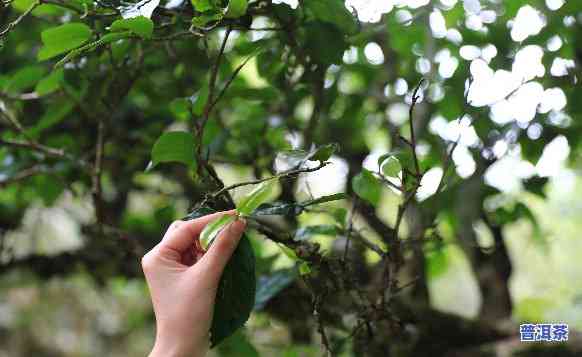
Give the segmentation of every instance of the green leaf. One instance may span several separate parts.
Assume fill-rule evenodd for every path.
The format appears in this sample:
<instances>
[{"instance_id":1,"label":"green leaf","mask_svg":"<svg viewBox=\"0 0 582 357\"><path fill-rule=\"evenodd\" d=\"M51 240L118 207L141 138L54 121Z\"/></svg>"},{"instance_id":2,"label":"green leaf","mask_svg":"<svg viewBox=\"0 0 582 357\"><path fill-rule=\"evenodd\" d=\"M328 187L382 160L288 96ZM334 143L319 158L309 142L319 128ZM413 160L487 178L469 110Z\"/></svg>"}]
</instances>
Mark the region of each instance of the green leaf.
<instances>
[{"instance_id":1,"label":"green leaf","mask_svg":"<svg viewBox=\"0 0 582 357\"><path fill-rule=\"evenodd\" d=\"M190 167L195 166L195 150L194 139L191 133L181 131L165 132L156 142L153 147L151 154L152 160L152 167L154 167L160 163L173 162L182 163Z\"/></svg>"},{"instance_id":2,"label":"green leaf","mask_svg":"<svg viewBox=\"0 0 582 357\"><path fill-rule=\"evenodd\" d=\"M204 12L215 9L217 7L213 4L212 0L191 0L191 2L195 10L199 12Z\"/></svg>"},{"instance_id":3,"label":"green leaf","mask_svg":"<svg viewBox=\"0 0 582 357\"><path fill-rule=\"evenodd\" d=\"M209 246L223 229L229 224L233 222L238 218L234 215L224 215L209 223L205 226L203 230L200 234L199 239L202 246L205 250Z\"/></svg>"},{"instance_id":4,"label":"green leaf","mask_svg":"<svg viewBox=\"0 0 582 357\"><path fill-rule=\"evenodd\" d=\"M56 16L63 15L64 9L58 5L48 4L43 4L36 7L34 11L32 11L32 15L37 16L44 16L48 15L53 17ZM29 9L36 0L13 0L11 6L17 11L22 13Z\"/></svg>"},{"instance_id":5,"label":"green leaf","mask_svg":"<svg viewBox=\"0 0 582 357\"><path fill-rule=\"evenodd\" d=\"M331 143L333 144L328 144L320 147L312 154L309 160L312 161L317 161L324 162L328 160L334 153L338 151L339 147L340 146L336 143Z\"/></svg>"},{"instance_id":6,"label":"green leaf","mask_svg":"<svg viewBox=\"0 0 582 357\"><path fill-rule=\"evenodd\" d=\"M281 269L273 272L267 276L263 276L259 278L255 301L254 309L259 310L263 309L267 303L271 299L284 289L293 283L298 276L298 271L295 267L290 269Z\"/></svg>"},{"instance_id":7,"label":"green leaf","mask_svg":"<svg viewBox=\"0 0 582 357\"><path fill-rule=\"evenodd\" d=\"M440 247L440 248L433 250L426 254L426 260L427 268L426 266L427 273L430 278L436 278L446 273L448 269L450 264L448 255L447 251L444 247Z\"/></svg>"},{"instance_id":8,"label":"green leaf","mask_svg":"<svg viewBox=\"0 0 582 357\"><path fill-rule=\"evenodd\" d=\"M312 271L310 266L309 263L304 261L305 262L300 263L298 268L299 270L300 275L307 275L311 273L311 271Z\"/></svg>"},{"instance_id":9,"label":"green leaf","mask_svg":"<svg viewBox=\"0 0 582 357\"><path fill-rule=\"evenodd\" d=\"M9 93L19 93L29 88L34 86L43 76L46 72L46 68L39 66L26 66L17 71L11 76L9 81L8 81L4 90Z\"/></svg>"},{"instance_id":10,"label":"green leaf","mask_svg":"<svg viewBox=\"0 0 582 357\"><path fill-rule=\"evenodd\" d=\"M204 110L209 98L209 89L208 84L205 83L199 91L195 94L193 99L192 100L193 104L192 105L192 111L194 114L199 116L203 114Z\"/></svg>"},{"instance_id":11,"label":"green leaf","mask_svg":"<svg viewBox=\"0 0 582 357\"><path fill-rule=\"evenodd\" d=\"M394 156L390 156L385 160L381 166L381 171L384 176L389 177L398 177L399 173L402 171L402 167L399 160Z\"/></svg>"},{"instance_id":12,"label":"green leaf","mask_svg":"<svg viewBox=\"0 0 582 357\"><path fill-rule=\"evenodd\" d=\"M192 18L192 24L194 27L203 28L207 26L209 24L213 22L222 20L224 16L223 12L221 11L210 10Z\"/></svg>"},{"instance_id":13,"label":"green leaf","mask_svg":"<svg viewBox=\"0 0 582 357\"><path fill-rule=\"evenodd\" d=\"M110 30L113 32L118 32L128 30L144 39L150 39L153 34L154 24L152 20L143 16L136 17L125 19L121 19L117 20L111 25Z\"/></svg>"},{"instance_id":14,"label":"green leaf","mask_svg":"<svg viewBox=\"0 0 582 357\"><path fill-rule=\"evenodd\" d=\"M59 198L66 187L65 183L60 179L52 175L39 175L33 177L31 181L36 191L43 200L45 205L49 206L53 205L55 201Z\"/></svg>"},{"instance_id":15,"label":"green leaf","mask_svg":"<svg viewBox=\"0 0 582 357\"><path fill-rule=\"evenodd\" d=\"M369 171L364 168L361 173L355 176L352 181L352 187L355 193L361 198L369 202L374 205L378 204L380 199L382 187L378 179Z\"/></svg>"},{"instance_id":16,"label":"green leaf","mask_svg":"<svg viewBox=\"0 0 582 357\"><path fill-rule=\"evenodd\" d=\"M55 70L48 76L39 81L35 87L35 91L39 96L43 96L51 93L57 90L61 87L61 83L64 79L64 70Z\"/></svg>"},{"instance_id":17,"label":"green leaf","mask_svg":"<svg viewBox=\"0 0 582 357\"><path fill-rule=\"evenodd\" d=\"M252 216L278 215L291 216L296 216L302 213L306 207L313 205L339 200L347 197L346 193L339 193L333 195L323 196L316 199L306 201L298 203L275 202L273 203L262 203L252 212Z\"/></svg>"},{"instance_id":18,"label":"green leaf","mask_svg":"<svg viewBox=\"0 0 582 357\"><path fill-rule=\"evenodd\" d=\"M383 155L378 158L378 165L381 169L385 161L392 157L396 159L399 163L402 171L402 168L412 169L414 163L412 153L410 150L404 150L398 149L400 150L395 150Z\"/></svg>"},{"instance_id":19,"label":"green leaf","mask_svg":"<svg viewBox=\"0 0 582 357\"><path fill-rule=\"evenodd\" d=\"M226 338L234 333L246 323L255 304L256 283L255 270L255 258L251 244L247 236L244 233L235 251L226 266L221 277L217 291L211 328L211 346L215 346Z\"/></svg>"},{"instance_id":20,"label":"green leaf","mask_svg":"<svg viewBox=\"0 0 582 357\"><path fill-rule=\"evenodd\" d=\"M252 191L248 195L242 199L237 208L237 210L241 215L248 216L252 214L252 212L268 199L270 195L275 184L275 180L273 179L261 183Z\"/></svg>"},{"instance_id":21,"label":"green leaf","mask_svg":"<svg viewBox=\"0 0 582 357\"><path fill-rule=\"evenodd\" d=\"M321 21L335 25L340 30L352 35L358 31L358 27L355 18L346 8L344 0L312 0L305 2L305 7L312 13L314 17Z\"/></svg>"},{"instance_id":22,"label":"green leaf","mask_svg":"<svg viewBox=\"0 0 582 357\"><path fill-rule=\"evenodd\" d=\"M339 200L347 198L347 195L344 193L339 193L335 194L324 196L319 197L315 199L304 202L300 204L305 207L318 204L330 202Z\"/></svg>"},{"instance_id":23,"label":"green leaf","mask_svg":"<svg viewBox=\"0 0 582 357\"><path fill-rule=\"evenodd\" d=\"M244 233L233 254L227 264L222 274L217 291L214 308L210 339L212 347L216 346L243 326L248 319L255 304L256 283L255 272L255 259L251 243ZM201 234L200 239L213 235L205 230L217 230L218 225L224 227L227 220L236 219L236 216L225 215L207 225ZM196 219L214 211L204 205L190 213L185 219ZM206 228L212 224L214 228ZM210 239L210 246L214 240Z\"/></svg>"},{"instance_id":24,"label":"green leaf","mask_svg":"<svg viewBox=\"0 0 582 357\"><path fill-rule=\"evenodd\" d=\"M44 46L41 49L38 54L38 60L41 61L49 59L81 46L91 38L92 32L88 26L82 23L69 23L46 30L41 33L41 38Z\"/></svg>"},{"instance_id":25,"label":"green leaf","mask_svg":"<svg viewBox=\"0 0 582 357\"><path fill-rule=\"evenodd\" d=\"M242 16L246 13L248 5L248 0L230 0L225 15L226 18L237 18Z\"/></svg>"},{"instance_id":26,"label":"green leaf","mask_svg":"<svg viewBox=\"0 0 582 357\"><path fill-rule=\"evenodd\" d=\"M258 357L260 356L256 348L252 344L242 330L238 330L238 331L227 338L217 347L218 352L219 356L223 356L252 357Z\"/></svg>"},{"instance_id":27,"label":"green leaf","mask_svg":"<svg viewBox=\"0 0 582 357\"><path fill-rule=\"evenodd\" d=\"M192 104L191 100L188 98L175 98L170 104L170 110L176 119L181 121L185 121L189 120L191 116Z\"/></svg>"},{"instance_id":28,"label":"green leaf","mask_svg":"<svg viewBox=\"0 0 582 357\"><path fill-rule=\"evenodd\" d=\"M305 51L311 56L314 61L324 64L341 64L343 60L343 53L349 48L343 33L334 26L320 22L313 22L305 25L305 32L306 36L305 45Z\"/></svg>"},{"instance_id":29,"label":"green leaf","mask_svg":"<svg viewBox=\"0 0 582 357\"><path fill-rule=\"evenodd\" d=\"M294 261L299 261L300 259L295 252L295 251L288 247L283 244L277 244L281 251L289 258Z\"/></svg>"},{"instance_id":30,"label":"green leaf","mask_svg":"<svg viewBox=\"0 0 582 357\"><path fill-rule=\"evenodd\" d=\"M345 208L337 208L331 212L335 220L341 227L345 227L347 218L348 216L348 210Z\"/></svg>"},{"instance_id":31,"label":"green leaf","mask_svg":"<svg viewBox=\"0 0 582 357\"><path fill-rule=\"evenodd\" d=\"M67 117L72 111L75 106L73 102L69 100L61 100L49 105L46 111L34 126L26 130L27 135L33 137L37 137L44 131L54 126L59 123Z\"/></svg>"},{"instance_id":32,"label":"green leaf","mask_svg":"<svg viewBox=\"0 0 582 357\"><path fill-rule=\"evenodd\" d=\"M294 203L285 203L278 202L274 203L265 203L261 204L258 208L253 211L252 216L278 215L289 216L297 216L303 212L303 208L300 204Z\"/></svg>"},{"instance_id":33,"label":"green leaf","mask_svg":"<svg viewBox=\"0 0 582 357\"><path fill-rule=\"evenodd\" d=\"M542 198L547 198L546 194L544 190L547 183L548 183L549 179L545 177L534 176L530 178L523 181L523 185L526 190L531 193L537 195Z\"/></svg>"},{"instance_id":34,"label":"green leaf","mask_svg":"<svg viewBox=\"0 0 582 357\"><path fill-rule=\"evenodd\" d=\"M101 46L123 39L128 38L132 36L132 31L124 31L126 32L109 33L105 35L98 40L87 44L73 50L68 53L68 54L55 64L54 68L56 69L61 68L65 64L75 58L87 53L95 50Z\"/></svg>"}]
</instances>

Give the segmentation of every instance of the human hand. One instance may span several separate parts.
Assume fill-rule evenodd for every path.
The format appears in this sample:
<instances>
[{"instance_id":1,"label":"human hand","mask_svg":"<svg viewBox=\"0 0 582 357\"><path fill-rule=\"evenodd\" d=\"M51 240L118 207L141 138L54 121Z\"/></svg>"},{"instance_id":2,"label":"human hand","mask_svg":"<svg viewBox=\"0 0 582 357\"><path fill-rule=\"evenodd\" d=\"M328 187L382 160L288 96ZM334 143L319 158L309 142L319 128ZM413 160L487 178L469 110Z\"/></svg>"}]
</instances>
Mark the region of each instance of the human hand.
<instances>
[{"instance_id":1,"label":"human hand","mask_svg":"<svg viewBox=\"0 0 582 357\"><path fill-rule=\"evenodd\" d=\"M205 355L209 345L209 336L216 293L223 270L236 247L246 226L245 220L238 219L225 228L205 253L199 242L199 235L207 224L224 214L232 215L237 213L233 211L220 212L189 221L175 221L168 229L161 242L157 245L142 258L142 266L150 292L156 319L156 341L150 357L162 356L167 357L196 357Z\"/></svg>"}]
</instances>

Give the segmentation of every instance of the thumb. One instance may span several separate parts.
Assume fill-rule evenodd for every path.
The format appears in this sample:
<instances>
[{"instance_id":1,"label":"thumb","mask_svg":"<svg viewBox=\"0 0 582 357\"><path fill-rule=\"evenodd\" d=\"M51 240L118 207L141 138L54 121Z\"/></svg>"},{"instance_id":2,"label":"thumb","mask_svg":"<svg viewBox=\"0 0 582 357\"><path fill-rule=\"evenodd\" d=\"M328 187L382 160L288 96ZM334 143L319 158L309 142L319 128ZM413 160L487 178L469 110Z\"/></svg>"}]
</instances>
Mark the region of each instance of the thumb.
<instances>
[{"instance_id":1,"label":"thumb","mask_svg":"<svg viewBox=\"0 0 582 357\"><path fill-rule=\"evenodd\" d=\"M228 225L225 229L223 229L203 256L199 263L206 266L208 272L212 275L212 279L219 280L225 267L235 250L246 227L246 222L241 219L237 219L237 220Z\"/></svg>"}]
</instances>

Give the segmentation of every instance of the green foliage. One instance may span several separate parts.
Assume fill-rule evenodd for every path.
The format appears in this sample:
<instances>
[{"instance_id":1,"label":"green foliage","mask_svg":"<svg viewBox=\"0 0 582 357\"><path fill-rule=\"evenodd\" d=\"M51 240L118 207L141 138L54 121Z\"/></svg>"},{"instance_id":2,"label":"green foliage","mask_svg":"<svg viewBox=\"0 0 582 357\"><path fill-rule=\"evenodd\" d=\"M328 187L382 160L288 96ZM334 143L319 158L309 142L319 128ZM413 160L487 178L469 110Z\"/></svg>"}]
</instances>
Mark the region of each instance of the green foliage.
<instances>
[{"instance_id":1,"label":"green foliage","mask_svg":"<svg viewBox=\"0 0 582 357\"><path fill-rule=\"evenodd\" d=\"M224 15L222 11L215 11L211 10L203 13L199 15L192 18L192 22L193 26L201 28L203 28L209 24L223 19Z\"/></svg>"},{"instance_id":2,"label":"green foliage","mask_svg":"<svg viewBox=\"0 0 582 357\"><path fill-rule=\"evenodd\" d=\"M212 0L191 0L192 4L196 11L203 12L214 9L217 6L215 5L216 1Z\"/></svg>"},{"instance_id":3,"label":"green foliage","mask_svg":"<svg viewBox=\"0 0 582 357\"><path fill-rule=\"evenodd\" d=\"M255 274L255 258L251 244L247 235L243 234L235 251L226 266L220 280L217 292L211 328L211 344L213 348L226 338L232 335L246 323L255 304L256 281ZM204 248L210 248L220 231L227 225L238 218L233 215L223 215L206 226L199 238ZM215 211L207 207L202 207L190 213L184 220L195 219Z\"/></svg>"},{"instance_id":4,"label":"green foliage","mask_svg":"<svg viewBox=\"0 0 582 357\"><path fill-rule=\"evenodd\" d=\"M154 145L151 154L151 167L154 167L160 163L175 162L181 163L192 168L195 164L195 146L193 136L189 133L181 131L171 131L163 134L158 139Z\"/></svg>"},{"instance_id":5,"label":"green foliage","mask_svg":"<svg viewBox=\"0 0 582 357\"><path fill-rule=\"evenodd\" d=\"M234 253L225 268L221 278L217 292L211 329L211 345L215 346L220 343L225 338L231 335L246 323L255 304L255 291L256 287L255 274L255 259L251 245L247 236L243 235Z\"/></svg>"},{"instance_id":6,"label":"green foliage","mask_svg":"<svg viewBox=\"0 0 582 357\"><path fill-rule=\"evenodd\" d=\"M232 215L223 215L206 225L200 235L199 239L202 246L205 249L215 240L218 235L224 228L237 219L237 217Z\"/></svg>"},{"instance_id":7,"label":"green foliage","mask_svg":"<svg viewBox=\"0 0 582 357\"><path fill-rule=\"evenodd\" d=\"M380 167L383 175L389 177L398 177L399 173L402 171L402 167L399 160L394 156L390 156L385 160L383 161Z\"/></svg>"},{"instance_id":8,"label":"green foliage","mask_svg":"<svg viewBox=\"0 0 582 357\"><path fill-rule=\"evenodd\" d=\"M272 193L275 184L275 180L268 180L256 186L251 193L243 198L238 204L237 211L240 215L244 216L248 216L252 214L259 206L267 200Z\"/></svg>"},{"instance_id":9,"label":"green foliage","mask_svg":"<svg viewBox=\"0 0 582 357\"><path fill-rule=\"evenodd\" d=\"M39 96L43 96L52 93L61 88L61 84L64 79L64 70L54 70L50 75L46 77L41 80L36 84L35 91Z\"/></svg>"},{"instance_id":10,"label":"green foliage","mask_svg":"<svg viewBox=\"0 0 582 357\"><path fill-rule=\"evenodd\" d=\"M313 161L317 161L324 162L330 159L330 158L334 153L338 151L340 145L336 144L329 144L318 148L318 149L314 151L314 152L309 159L309 160Z\"/></svg>"},{"instance_id":11,"label":"green foliage","mask_svg":"<svg viewBox=\"0 0 582 357\"><path fill-rule=\"evenodd\" d=\"M154 26L154 24L152 20L143 16L139 16L133 18L117 20L111 25L110 30L114 32L120 32L128 30L144 39L148 39L152 37Z\"/></svg>"},{"instance_id":12,"label":"green foliage","mask_svg":"<svg viewBox=\"0 0 582 357\"><path fill-rule=\"evenodd\" d=\"M9 93L19 93L34 86L43 76L46 72L46 69L40 66L27 66L15 72L10 78L4 86L4 90Z\"/></svg>"},{"instance_id":13,"label":"green foliage","mask_svg":"<svg viewBox=\"0 0 582 357\"><path fill-rule=\"evenodd\" d=\"M314 17L321 21L335 25L339 29L348 34L354 34L358 29L356 21L353 15L348 10L342 0L315 0L306 2L305 7L312 13Z\"/></svg>"},{"instance_id":14,"label":"green foliage","mask_svg":"<svg viewBox=\"0 0 582 357\"><path fill-rule=\"evenodd\" d=\"M229 356L252 357L258 357L260 356L258 352L255 347L251 344L246 336L243 332L239 330L239 331L224 340L218 348L218 352L220 356Z\"/></svg>"},{"instance_id":15,"label":"green foliage","mask_svg":"<svg viewBox=\"0 0 582 357\"><path fill-rule=\"evenodd\" d=\"M353 178L352 183L352 187L355 193L361 198L365 200L374 205L376 205L379 203L381 194L382 187L380 183L376 177L368 170L364 169L364 170Z\"/></svg>"},{"instance_id":16,"label":"green foliage","mask_svg":"<svg viewBox=\"0 0 582 357\"><path fill-rule=\"evenodd\" d=\"M43 46L38 54L38 60L43 61L67 52L80 46L87 42L92 37L92 29L83 23L68 23L57 27L51 28L42 32L41 37L43 44Z\"/></svg>"},{"instance_id":17,"label":"green foliage","mask_svg":"<svg viewBox=\"0 0 582 357\"><path fill-rule=\"evenodd\" d=\"M292 203L279 202L269 203L262 203L257 208L252 211L252 216L261 216L278 215L291 217L293 216L297 216L304 212L307 207L314 205L335 201L346 198L345 194L341 193L332 195L319 197L319 198L302 202Z\"/></svg>"},{"instance_id":18,"label":"green foliage","mask_svg":"<svg viewBox=\"0 0 582 357\"><path fill-rule=\"evenodd\" d=\"M248 5L248 0L230 0L228 6L225 16L227 18L237 18L242 16L246 13Z\"/></svg>"},{"instance_id":19,"label":"green foliage","mask_svg":"<svg viewBox=\"0 0 582 357\"><path fill-rule=\"evenodd\" d=\"M316 61L325 65L336 64L340 64L342 60L344 51L349 47L345 40L344 35L337 27L321 22L312 22L305 25L306 46L305 51Z\"/></svg>"},{"instance_id":20,"label":"green foliage","mask_svg":"<svg viewBox=\"0 0 582 357\"><path fill-rule=\"evenodd\" d=\"M208 101L209 97L209 88L207 84L204 84L202 87L194 96L192 107L191 109L192 113L199 116L203 114L204 109Z\"/></svg>"}]
</instances>

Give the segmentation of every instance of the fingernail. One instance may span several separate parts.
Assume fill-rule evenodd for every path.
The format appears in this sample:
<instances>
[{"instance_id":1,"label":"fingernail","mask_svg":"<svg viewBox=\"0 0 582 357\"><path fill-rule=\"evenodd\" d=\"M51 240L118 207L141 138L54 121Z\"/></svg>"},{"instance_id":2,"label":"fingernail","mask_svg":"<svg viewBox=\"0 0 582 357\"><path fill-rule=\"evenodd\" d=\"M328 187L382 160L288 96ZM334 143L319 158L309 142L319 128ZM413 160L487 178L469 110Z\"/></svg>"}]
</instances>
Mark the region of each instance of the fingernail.
<instances>
[{"instance_id":1,"label":"fingernail","mask_svg":"<svg viewBox=\"0 0 582 357\"><path fill-rule=\"evenodd\" d=\"M231 228L233 233L239 235L241 235L245 229L246 227L246 221L243 219L241 219L239 218L231 224Z\"/></svg>"}]
</instances>

